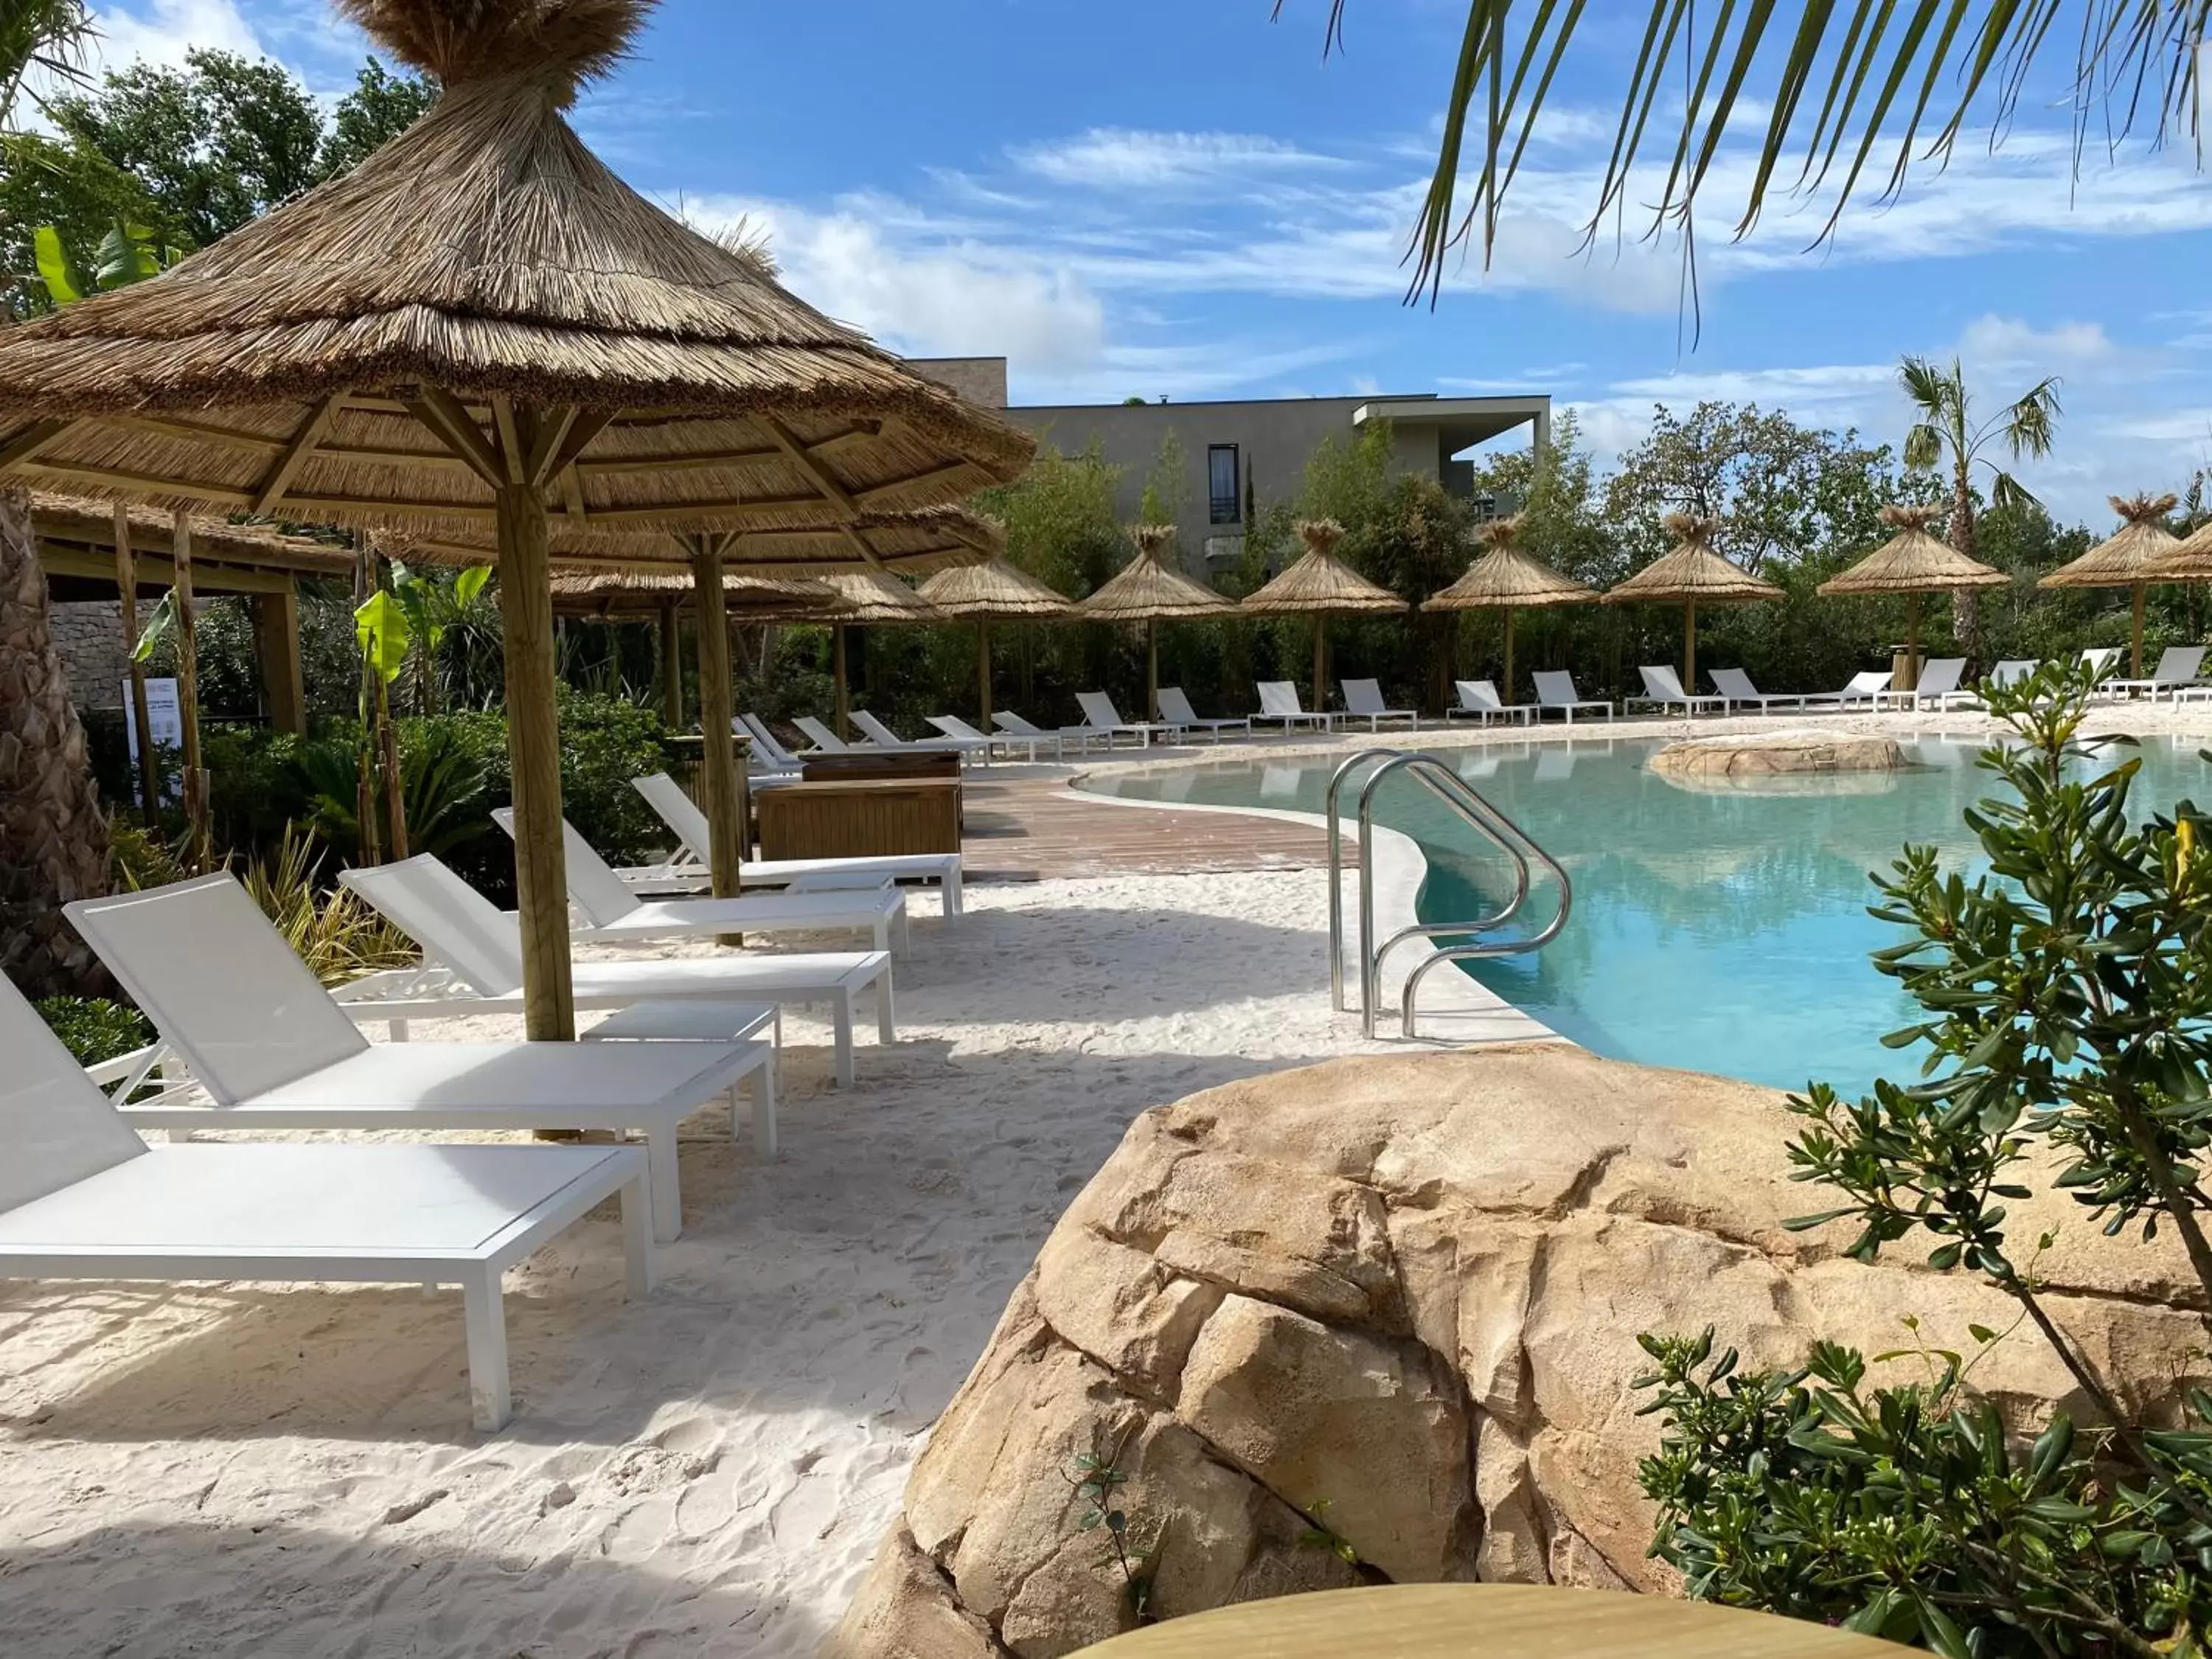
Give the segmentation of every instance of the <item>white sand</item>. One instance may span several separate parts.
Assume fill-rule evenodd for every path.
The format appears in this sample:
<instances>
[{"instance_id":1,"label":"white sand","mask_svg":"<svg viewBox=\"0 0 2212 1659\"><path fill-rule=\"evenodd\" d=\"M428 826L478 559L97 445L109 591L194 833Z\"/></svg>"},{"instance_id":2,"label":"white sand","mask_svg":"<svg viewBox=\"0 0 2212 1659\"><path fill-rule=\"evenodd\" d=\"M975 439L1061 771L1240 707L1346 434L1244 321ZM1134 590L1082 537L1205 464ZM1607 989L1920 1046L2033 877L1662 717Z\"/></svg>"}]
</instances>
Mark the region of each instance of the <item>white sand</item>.
<instances>
[{"instance_id":1,"label":"white sand","mask_svg":"<svg viewBox=\"0 0 2212 1659\"><path fill-rule=\"evenodd\" d=\"M918 899L914 960L901 966L899 1046L861 1048L857 1090L829 1090L826 1025L799 1017L788 1024L782 1159L764 1168L725 1139L685 1148L686 1236L665 1252L665 1285L647 1301L623 1303L613 1219L597 1217L511 1277L508 1311L519 1415L500 1436L468 1431L458 1298L413 1288L0 1285L0 1652L32 1656L528 1656L805 1655L834 1622L890 1518L921 1437L967 1369L1054 1218L1139 1111L1205 1085L1360 1048L1357 1019L1328 1012L1321 872L1277 870L1237 875L1139 876L971 888L969 917L949 927ZM2116 716L2130 728L2212 731L2212 708ZM442 1028L452 1036L519 1035L481 1020ZM1982 723L1955 715L1917 723L1964 732ZM1383 884L1403 903L1413 881L1399 868ZM1678 721L1622 726L1622 735L1688 728Z\"/></svg>"}]
</instances>

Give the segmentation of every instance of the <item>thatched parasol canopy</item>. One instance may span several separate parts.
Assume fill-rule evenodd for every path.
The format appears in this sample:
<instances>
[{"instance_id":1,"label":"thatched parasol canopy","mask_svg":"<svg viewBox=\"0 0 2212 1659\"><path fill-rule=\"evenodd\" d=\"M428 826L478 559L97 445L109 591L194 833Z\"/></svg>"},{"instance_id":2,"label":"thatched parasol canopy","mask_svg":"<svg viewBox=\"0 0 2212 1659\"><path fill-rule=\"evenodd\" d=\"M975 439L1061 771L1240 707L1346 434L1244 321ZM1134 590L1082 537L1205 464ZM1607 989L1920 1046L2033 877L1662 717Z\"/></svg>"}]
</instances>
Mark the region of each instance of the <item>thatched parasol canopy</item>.
<instances>
[{"instance_id":1,"label":"thatched parasol canopy","mask_svg":"<svg viewBox=\"0 0 2212 1659\"><path fill-rule=\"evenodd\" d=\"M2124 522L2114 534L2078 558L2039 579L2039 586L2048 588L2126 586L2133 589L2131 672L2139 678L2143 673L2142 639L2147 586L2153 582L2174 580L2159 568L2183 545L2160 521L2179 503L2177 495L2167 494L2108 497L2109 504Z\"/></svg>"},{"instance_id":2,"label":"thatched parasol canopy","mask_svg":"<svg viewBox=\"0 0 2212 1659\"><path fill-rule=\"evenodd\" d=\"M1056 619L1071 614L1072 603L1047 584L1000 556L984 563L941 572L923 583L920 592L945 617L974 621L976 627L980 729L989 732L992 722L990 622L994 619L1028 621Z\"/></svg>"},{"instance_id":3,"label":"thatched parasol canopy","mask_svg":"<svg viewBox=\"0 0 2212 1659\"><path fill-rule=\"evenodd\" d=\"M638 619L661 616L671 609L690 607L696 597L695 584L688 568L595 568L556 569L550 580L555 613L601 620ZM729 619L748 622L775 622L798 619L832 601L829 589L812 579L731 574L724 580L724 609Z\"/></svg>"},{"instance_id":4,"label":"thatched parasol canopy","mask_svg":"<svg viewBox=\"0 0 2212 1659\"><path fill-rule=\"evenodd\" d=\"M811 580L824 590L828 601L792 619L830 625L832 635L835 727L840 736L849 736L849 686L846 631L847 628L924 623L940 620L938 611L911 586L878 568L855 568L820 574Z\"/></svg>"},{"instance_id":5,"label":"thatched parasol canopy","mask_svg":"<svg viewBox=\"0 0 2212 1659\"><path fill-rule=\"evenodd\" d=\"M1409 602L1363 577L1335 554L1346 532L1334 520L1298 522L1295 528L1307 550L1276 577L1242 601L1243 610L1262 614L1314 616L1313 696L1316 710L1325 708L1328 663L1327 617L1333 614L1369 614L1407 611Z\"/></svg>"},{"instance_id":6,"label":"thatched parasol canopy","mask_svg":"<svg viewBox=\"0 0 2212 1659\"><path fill-rule=\"evenodd\" d=\"M1097 590L1074 605L1073 614L1085 620L1118 623L1143 623L1147 629L1148 719L1158 718L1158 623L1165 620L1182 620L1233 614L1237 605L1209 586L1165 564L1163 557L1176 535L1173 526L1139 525L1129 532L1137 549L1136 557Z\"/></svg>"},{"instance_id":7,"label":"thatched parasol canopy","mask_svg":"<svg viewBox=\"0 0 2212 1659\"><path fill-rule=\"evenodd\" d=\"M1475 532L1475 539L1487 549L1457 580L1421 603L1423 611L1456 611L1492 608L1505 610L1503 699L1510 703L1513 696L1515 613L1520 609L1591 603L1601 599L1597 591L1559 572L1514 544L1524 524L1524 514L1516 514L1483 523Z\"/></svg>"},{"instance_id":8,"label":"thatched parasol canopy","mask_svg":"<svg viewBox=\"0 0 2212 1659\"><path fill-rule=\"evenodd\" d=\"M1719 520L1700 515L1676 512L1662 518L1662 526L1677 539L1677 545L1667 554L1601 595L1606 604L1680 604L1685 607L1682 687L1686 693L1696 694L1695 618L1698 606L1741 605L1783 599L1783 589L1751 575L1715 550L1709 543Z\"/></svg>"},{"instance_id":9,"label":"thatched parasol canopy","mask_svg":"<svg viewBox=\"0 0 2212 1659\"><path fill-rule=\"evenodd\" d=\"M2212 582L2212 521L2208 521L2148 564L2145 573L2152 581L2196 582Z\"/></svg>"},{"instance_id":10,"label":"thatched parasol canopy","mask_svg":"<svg viewBox=\"0 0 2212 1659\"><path fill-rule=\"evenodd\" d=\"M168 586L175 515L143 504L119 508L117 503L40 490L31 494L32 526L50 586L59 599L104 597L115 590L116 514L125 513L139 586ZM196 591L229 591L246 573L350 580L356 561L352 550L254 525L236 525L212 518L193 517L188 526Z\"/></svg>"},{"instance_id":11,"label":"thatched parasol canopy","mask_svg":"<svg viewBox=\"0 0 2212 1659\"><path fill-rule=\"evenodd\" d=\"M444 88L432 112L357 167L154 277L0 332L0 476L88 493L404 531L437 539L494 533L501 562L526 1024L532 1037L574 1036L548 571L549 520L665 558L665 538L832 527L871 558L863 514L924 507L1018 476L1034 453L1031 438L931 382L779 288L761 261L702 237L629 189L586 149L563 118L580 84L610 73L639 30L652 0L338 0L340 11ZM732 757L717 741L706 746L716 892L737 890L736 780ZM726 665L702 660L702 714L716 732L729 721ZM708 612L719 608L722 544L700 539L691 551Z\"/></svg>"},{"instance_id":12,"label":"thatched parasol canopy","mask_svg":"<svg viewBox=\"0 0 2212 1659\"><path fill-rule=\"evenodd\" d=\"M1960 591L2006 586L2011 580L2006 574L1962 554L1932 533L1931 526L1950 512L1947 505L1889 505L1879 509L1878 519L1897 532L1882 546L1816 589L1821 596L1913 594Z\"/></svg>"}]
</instances>

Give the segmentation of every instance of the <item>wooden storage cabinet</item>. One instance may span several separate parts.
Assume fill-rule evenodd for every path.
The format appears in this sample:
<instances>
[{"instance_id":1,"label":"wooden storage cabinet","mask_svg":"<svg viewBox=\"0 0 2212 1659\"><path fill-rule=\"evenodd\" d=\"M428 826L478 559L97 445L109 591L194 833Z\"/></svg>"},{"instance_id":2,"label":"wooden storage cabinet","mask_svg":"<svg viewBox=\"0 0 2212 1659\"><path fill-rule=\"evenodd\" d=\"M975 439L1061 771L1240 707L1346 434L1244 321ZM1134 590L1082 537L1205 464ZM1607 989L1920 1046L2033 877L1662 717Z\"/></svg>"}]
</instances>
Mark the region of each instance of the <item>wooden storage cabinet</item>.
<instances>
[{"instance_id":1,"label":"wooden storage cabinet","mask_svg":"<svg viewBox=\"0 0 2212 1659\"><path fill-rule=\"evenodd\" d=\"M853 857L960 851L960 783L957 778L793 783L758 791L755 797L760 827L761 854L766 860L811 857Z\"/></svg>"}]
</instances>

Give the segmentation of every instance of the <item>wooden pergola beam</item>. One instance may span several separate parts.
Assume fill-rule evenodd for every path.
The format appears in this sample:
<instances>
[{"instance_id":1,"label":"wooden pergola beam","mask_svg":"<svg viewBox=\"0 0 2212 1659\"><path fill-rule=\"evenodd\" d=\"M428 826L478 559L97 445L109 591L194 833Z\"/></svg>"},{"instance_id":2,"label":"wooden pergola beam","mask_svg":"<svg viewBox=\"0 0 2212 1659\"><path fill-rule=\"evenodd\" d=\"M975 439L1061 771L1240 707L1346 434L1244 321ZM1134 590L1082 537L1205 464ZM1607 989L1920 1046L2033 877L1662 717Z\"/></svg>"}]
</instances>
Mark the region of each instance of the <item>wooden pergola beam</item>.
<instances>
[{"instance_id":1,"label":"wooden pergola beam","mask_svg":"<svg viewBox=\"0 0 2212 1659\"><path fill-rule=\"evenodd\" d=\"M0 471L28 462L42 449L70 431L77 422L69 418L50 418L33 422L18 429L0 443Z\"/></svg>"},{"instance_id":2,"label":"wooden pergola beam","mask_svg":"<svg viewBox=\"0 0 2212 1659\"><path fill-rule=\"evenodd\" d=\"M264 476L256 492L252 510L258 514L267 514L284 493L302 464L314 449L344 398L343 390L322 400L279 454L274 464Z\"/></svg>"},{"instance_id":3,"label":"wooden pergola beam","mask_svg":"<svg viewBox=\"0 0 2212 1659\"><path fill-rule=\"evenodd\" d=\"M230 508L251 509L254 492L241 487L196 481L181 481L157 478L124 469L80 463L59 463L29 459L15 464L15 470L25 476L45 480L82 484L98 490L125 487L139 495L186 495L206 504ZM9 464L0 457L0 469Z\"/></svg>"},{"instance_id":4,"label":"wooden pergola beam","mask_svg":"<svg viewBox=\"0 0 2212 1659\"><path fill-rule=\"evenodd\" d=\"M158 435L265 453L284 450L289 441L285 438L175 417L125 411L100 416L99 423Z\"/></svg>"},{"instance_id":5,"label":"wooden pergola beam","mask_svg":"<svg viewBox=\"0 0 2212 1659\"><path fill-rule=\"evenodd\" d=\"M864 506L871 505L880 498L921 484L932 483L968 471L971 464L963 460L934 467L920 473L874 484L854 492L854 500Z\"/></svg>"},{"instance_id":6,"label":"wooden pergola beam","mask_svg":"<svg viewBox=\"0 0 2212 1659\"><path fill-rule=\"evenodd\" d=\"M407 404L407 411L472 469L482 481L496 491L508 483L504 462L484 432L458 400L441 388L426 384L420 388L418 397Z\"/></svg>"}]
</instances>

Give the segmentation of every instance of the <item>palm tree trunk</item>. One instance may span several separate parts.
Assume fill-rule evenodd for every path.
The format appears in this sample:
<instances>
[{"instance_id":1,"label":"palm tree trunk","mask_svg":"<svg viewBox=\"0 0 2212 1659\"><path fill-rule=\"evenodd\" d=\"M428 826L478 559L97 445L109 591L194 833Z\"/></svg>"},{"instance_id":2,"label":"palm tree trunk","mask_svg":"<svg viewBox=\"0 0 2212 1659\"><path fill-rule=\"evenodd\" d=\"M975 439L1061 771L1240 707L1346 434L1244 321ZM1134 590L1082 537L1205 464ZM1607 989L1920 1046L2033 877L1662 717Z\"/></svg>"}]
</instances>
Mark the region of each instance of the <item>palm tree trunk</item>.
<instances>
[{"instance_id":1,"label":"palm tree trunk","mask_svg":"<svg viewBox=\"0 0 2212 1659\"><path fill-rule=\"evenodd\" d=\"M28 996L102 994L110 988L104 969L61 914L64 903L103 895L108 888L109 827L92 777L84 733L70 698L66 670L52 643L44 574L37 560L26 494L11 489L0 493L0 969Z\"/></svg>"},{"instance_id":2,"label":"palm tree trunk","mask_svg":"<svg viewBox=\"0 0 2212 1659\"><path fill-rule=\"evenodd\" d=\"M1976 539L1970 477L1965 459L1960 459L1954 467L1954 501L1949 526L1951 544L1968 559L1975 557ZM1954 596L1954 630L1961 653L1967 658L1971 672L1981 666L1978 591L1970 588L1959 590Z\"/></svg>"}]
</instances>

